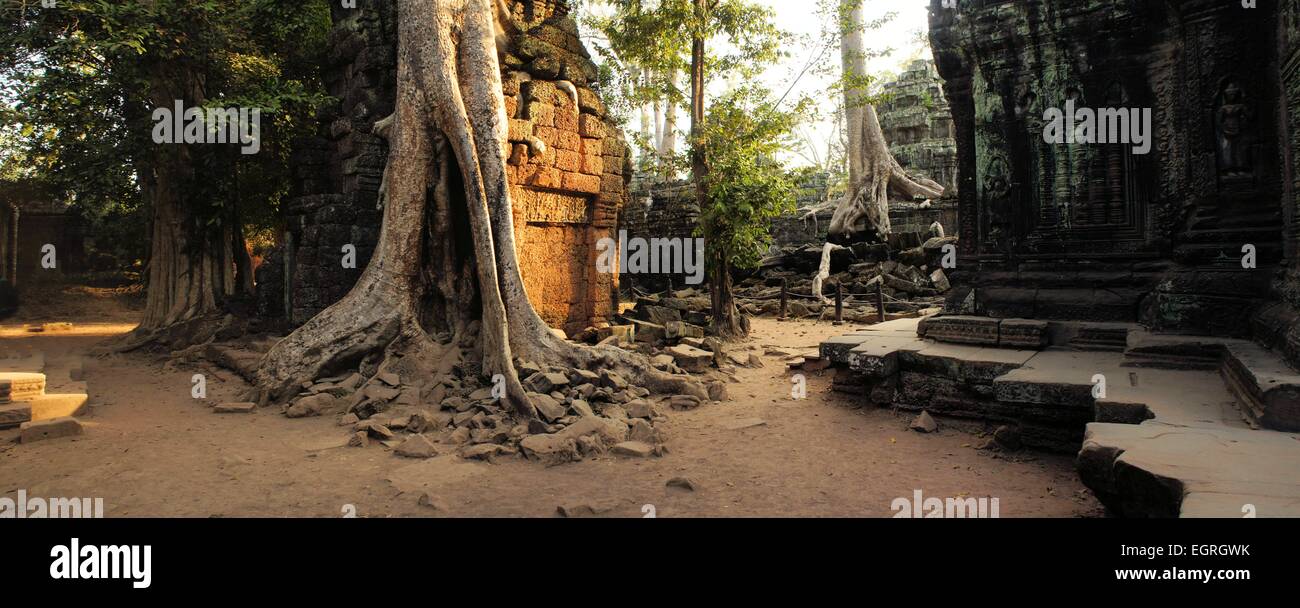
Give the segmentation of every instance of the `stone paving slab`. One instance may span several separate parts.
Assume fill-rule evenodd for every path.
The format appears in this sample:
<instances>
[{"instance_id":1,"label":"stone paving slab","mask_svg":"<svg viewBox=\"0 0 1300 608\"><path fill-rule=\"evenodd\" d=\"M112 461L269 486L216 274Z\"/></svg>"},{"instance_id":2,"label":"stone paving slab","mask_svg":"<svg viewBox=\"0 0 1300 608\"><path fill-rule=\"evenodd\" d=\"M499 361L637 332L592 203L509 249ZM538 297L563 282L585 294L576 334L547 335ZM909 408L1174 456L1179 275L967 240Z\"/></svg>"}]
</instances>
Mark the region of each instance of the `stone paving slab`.
<instances>
[{"instance_id":1,"label":"stone paving slab","mask_svg":"<svg viewBox=\"0 0 1300 608\"><path fill-rule=\"evenodd\" d=\"M1229 427L1184 427L1154 420L1138 425L1090 423L1078 461L1081 477L1110 507L1127 516L1243 517L1242 506L1252 504L1267 511L1259 516L1300 516L1300 435ZM1184 501L1189 499L1188 510L1184 511Z\"/></svg>"}]
</instances>

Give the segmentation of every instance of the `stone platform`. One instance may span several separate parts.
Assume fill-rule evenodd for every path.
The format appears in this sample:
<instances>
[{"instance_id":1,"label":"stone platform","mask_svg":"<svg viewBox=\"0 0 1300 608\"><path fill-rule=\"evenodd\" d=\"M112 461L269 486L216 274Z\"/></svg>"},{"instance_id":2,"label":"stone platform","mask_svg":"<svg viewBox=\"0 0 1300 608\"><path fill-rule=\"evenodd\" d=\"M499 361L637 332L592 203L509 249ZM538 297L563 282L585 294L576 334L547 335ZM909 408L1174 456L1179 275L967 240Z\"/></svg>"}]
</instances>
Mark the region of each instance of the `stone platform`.
<instances>
[{"instance_id":1,"label":"stone platform","mask_svg":"<svg viewBox=\"0 0 1300 608\"><path fill-rule=\"evenodd\" d=\"M1017 337L1008 345L1001 342L1009 320L900 320L863 329L823 342L820 354L836 367L836 390L856 394L877 405L1009 427L1026 447L1077 454L1081 477L1114 512L1128 516L1242 516L1246 504L1260 516L1300 516L1300 435L1263 429L1291 424L1299 403L1300 377L1273 353L1249 341L1150 334L1135 326L1035 326L1034 334L1045 336L1042 349L1015 348L1022 340L1024 323L1010 323ZM945 337L957 333L976 339L957 344L919 337L918 332ZM1095 399L1094 388L1104 380L1105 392Z\"/></svg>"},{"instance_id":2,"label":"stone platform","mask_svg":"<svg viewBox=\"0 0 1300 608\"><path fill-rule=\"evenodd\" d=\"M0 359L0 428L13 428L28 422L54 419L79 415L84 413L89 403L88 391L83 378L82 362L80 358L52 361L48 361L40 352Z\"/></svg>"}]
</instances>

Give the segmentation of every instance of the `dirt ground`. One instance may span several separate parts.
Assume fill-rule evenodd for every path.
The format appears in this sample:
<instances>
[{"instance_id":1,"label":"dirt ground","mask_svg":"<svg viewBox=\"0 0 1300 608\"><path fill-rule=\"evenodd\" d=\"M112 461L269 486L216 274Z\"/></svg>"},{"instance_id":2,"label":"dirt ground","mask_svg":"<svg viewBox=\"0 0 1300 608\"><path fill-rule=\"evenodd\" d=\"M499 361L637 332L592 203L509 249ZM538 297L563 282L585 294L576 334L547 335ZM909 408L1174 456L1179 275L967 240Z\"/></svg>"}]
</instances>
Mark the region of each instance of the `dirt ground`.
<instances>
[{"instance_id":1,"label":"dirt ground","mask_svg":"<svg viewBox=\"0 0 1300 608\"><path fill-rule=\"evenodd\" d=\"M765 368L739 370L739 383L729 384L730 401L668 414L669 453L662 458L634 459L610 455L551 468L513 456L493 463L461 461L455 454L422 461L401 458L377 443L365 448L345 448L347 432L331 418L289 420L271 409L250 415L216 415L190 396L190 377L198 370L209 374L209 399L232 401L246 386L234 373L192 368L166 369L163 356L132 354L85 359L93 413L83 417L85 436L18 445L16 430L0 431L0 492L12 498L20 488L33 497L103 497L108 517L180 516L189 517L343 517L481 516L554 517L558 507L587 507L602 516L715 517L889 517L891 501L920 489L925 497L997 497L1002 517L1069 517L1101 515L1100 506L1080 482L1069 457L1028 452L1008 455L977 450L981 437L948 427L928 436L907 430L911 415L858 406L851 398L830 391L831 371L808 374L808 399L792 400L790 374L776 357L765 357ZM59 287L0 326L0 351L38 349L50 356L84 352L110 335L128 331L137 301L129 294ZM768 345L810 351L824 338L850 330L823 323L756 320L753 338L731 349L762 355ZM76 325L71 333L27 333L22 323L71 320ZM694 492L666 486L675 477L688 477L698 486ZM760 417L762 426L730 431L732 422ZM420 503L427 492L434 506Z\"/></svg>"}]
</instances>

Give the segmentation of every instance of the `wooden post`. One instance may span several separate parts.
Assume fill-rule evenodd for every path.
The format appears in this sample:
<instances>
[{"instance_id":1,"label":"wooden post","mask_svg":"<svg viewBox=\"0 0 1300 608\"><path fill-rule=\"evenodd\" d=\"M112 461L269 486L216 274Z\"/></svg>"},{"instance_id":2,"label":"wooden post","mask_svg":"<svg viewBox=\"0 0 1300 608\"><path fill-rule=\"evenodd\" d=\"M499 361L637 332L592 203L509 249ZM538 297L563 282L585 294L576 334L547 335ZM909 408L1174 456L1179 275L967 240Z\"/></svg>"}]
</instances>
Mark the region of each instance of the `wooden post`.
<instances>
[{"instance_id":1,"label":"wooden post","mask_svg":"<svg viewBox=\"0 0 1300 608\"><path fill-rule=\"evenodd\" d=\"M294 235L291 231L285 231L283 245L284 249L283 262L283 291L282 296L285 321L289 326L293 326L293 303L294 273L296 268Z\"/></svg>"},{"instance_id":2,"label":"wooden post","mask_svg":"<svg viewBox=\"0 0 1300 608\"><path fill-rule=\"evenodd\" d=\"M883 275L876 284L876 296L878 311L878 318L880 323L886 322L886 314L883 290Z\"/></svg>"},{"instance_id":3,"label":"wooden post","mask_svg":"<svg viewBox=\"0 0 1300 608\"><path fill-rule=\"evenodd\" d=\"M843 293L842 282L838 281L836 282L835 299L835 314L834 325L838 326L843 324Z\"/></svg>"},{"instance_id":4,"label":"wooden post","mask_svg":"<svg viewBox=\"0 0 1300 608\"><path fill-rule=\"evenodd\" d=\"M781 282L780 303L780 313L779 320L784 321L787 319L788 289L788 279L783 277Z\"/></svg>"}]
</instances>

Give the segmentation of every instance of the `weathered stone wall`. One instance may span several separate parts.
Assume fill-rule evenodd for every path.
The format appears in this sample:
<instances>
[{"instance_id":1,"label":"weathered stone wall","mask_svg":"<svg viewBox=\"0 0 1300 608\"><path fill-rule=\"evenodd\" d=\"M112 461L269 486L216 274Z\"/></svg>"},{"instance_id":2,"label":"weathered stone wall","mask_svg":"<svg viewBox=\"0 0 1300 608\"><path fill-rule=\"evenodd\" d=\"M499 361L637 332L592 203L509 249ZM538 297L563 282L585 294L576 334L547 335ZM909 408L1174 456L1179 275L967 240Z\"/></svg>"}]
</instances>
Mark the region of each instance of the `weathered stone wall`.
<instances>
[{"instance_id":1,"label":"weathered stone wall","mask_svg":"<svg viewBox=\"0 0 1300 608\"><path fill-rule=\"evenodd\" d=\"M1264 307L1255 317L1255 336L1269 346L1285 354L1293 366L1300 367L1300 0L1281 0L1280 5L1280 26L1278 33L1280 80L1284 94L1277 106L1277 110L1287 128L1282 153L1286 188L1283 205L1285 225L1285 267L1278 273L1275 285L1276 302Z\"/></svg>"},{"instance_id":2,"label":"weathered stone wall","mask_svg":"<svg viewBox=\"0 0 1300 608\"><path fill-rule=\"evenodd\" d=\"M617 274L598 272L596 244L605 237L617 238L615 230L630 176L625 140L593 88L598 72L579 38L577 26L564 1L513 1L514 19L528 34L516 40L504 61L506 108L511 120L509 138L512 145L508 174L512 187L521 271L530 299L544 320L571 333L612 317L617 311Z\"/></svg>"},{"instance_id":3,"label":"weathered stone wall","mask_svg":"<svg viewBox=\"0 0 1300 608\"><path fill-rule=\"evenodd\" d=\"M636 238L685 239L694 238L700 212L696 199L696 190L689 181L674 181L638 189L631 194L629 202L621 214L619 228L629 239ZM687 285L685 273L666 273L662 275L624 275L622 279L625 286L648 292L657 292L666 289L670 278L674 289L680 289Z\"/></svg>"},{"instance_id":4,"label":"weathered stone wall","mask_svg":"<svg viewBox=\"0 0 1300 608\"><path fill-rule=\"evenodd\" d=\"M566 2L559 0L511 0L512 18L518 32L502 59L505 104L510 117L511 156L508 168L521 270L529 296L542 318L555 327L575 332L614 313L615 276L596 273L595 242L611 233L625 195L625 144L592 86L597 71L580 41ZM388 152L386 143L372 132L374 123L393 112L396 70L396 12L392 2L361 3L357 9L332 8L335 25L326 75L327 91L341 102L323 112L320 135L299 143L294 158L296 189L287 210L290 245L267 262L259 310L268 315L283 309L284 292L275 285L288 256L288 291L291 325L303 323L346 294L368 262L378 238L381 218L375 204ZM341 268L341 247L349 243L358 249L357 269Z\"/></svg>"},{"instance_id":5,"label":"weathered stone wall","mask_svg":"<svg viewBox=\"0 0 1300 608\"><path fill-rule=\"evenodd\" d=\"M956 189L956 171L957 151L953 133L951 113L936 67L929 60L917 60L895 81L884 85L884 92L888 97L878 108L882 128L893 156L910 173L919 174L940 183L950 193Z\"/></svg>"},{"instance_id":6,"label":"weathered stone wall","mask_svg":"<svg viewBox=\"0 0 1300 608\"><path fill-rule=\"evenodd\" d=\"M959 155L960 256L951 308L1000 317L1137 321L1158 329L1245 335L1250 332L1249 311L1268 301L1270 277L1282 259L1283 175L1278 153L1280 141L1276 38L1259 34L1278 31L1277 10L1262 3L1258 9L1242 10L1239 3L1193 0L1172 3L1105 0L1066 3L1038 0L1014 2L966 1L949 10L936 0L931 3L931 41L952 110ZM1138 156L1128 144L1044 144L1044 109L1063 107L1068 100L1090 108L1151 108L1154 126L1153 151ZM1250 243L1259 252L1259 269L1242 269L1242 247ZM974 290L975 311L961 306Z\"/></svg>"}]
</instances>

